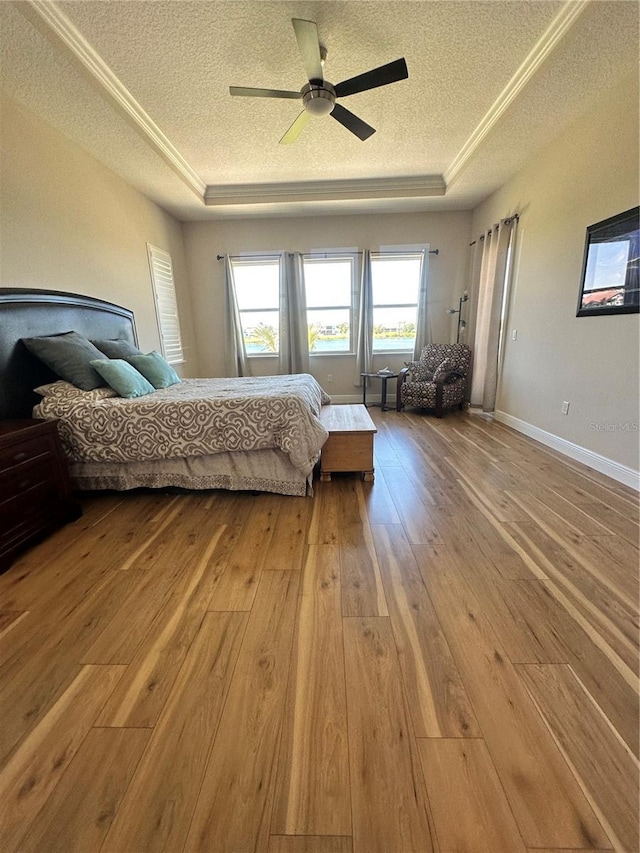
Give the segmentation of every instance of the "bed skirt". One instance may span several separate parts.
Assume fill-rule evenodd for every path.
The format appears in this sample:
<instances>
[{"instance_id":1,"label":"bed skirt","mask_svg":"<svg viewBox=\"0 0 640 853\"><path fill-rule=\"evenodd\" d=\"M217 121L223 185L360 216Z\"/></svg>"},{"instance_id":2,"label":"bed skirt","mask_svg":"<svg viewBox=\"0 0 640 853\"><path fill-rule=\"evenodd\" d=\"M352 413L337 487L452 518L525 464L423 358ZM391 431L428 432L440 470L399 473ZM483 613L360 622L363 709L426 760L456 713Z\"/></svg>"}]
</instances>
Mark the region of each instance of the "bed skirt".
<instances>
[{"instance_id":1,"label":"bed skirt","mask_svg":"<svg viewBox=\"0 0 640 853\"><path fill-rule=\"evenodd\" d=\"M291 464L288 457L277 448L248 451L224 452L199 457L175 458L121 463L99 462L69 462L71 478L75 488L82 490L125 490L142 487L147 488L175 487L194 490L217 489L258 491L297 496L312 495L312 474L307 478Z\"/></svg>"}]
</instances>

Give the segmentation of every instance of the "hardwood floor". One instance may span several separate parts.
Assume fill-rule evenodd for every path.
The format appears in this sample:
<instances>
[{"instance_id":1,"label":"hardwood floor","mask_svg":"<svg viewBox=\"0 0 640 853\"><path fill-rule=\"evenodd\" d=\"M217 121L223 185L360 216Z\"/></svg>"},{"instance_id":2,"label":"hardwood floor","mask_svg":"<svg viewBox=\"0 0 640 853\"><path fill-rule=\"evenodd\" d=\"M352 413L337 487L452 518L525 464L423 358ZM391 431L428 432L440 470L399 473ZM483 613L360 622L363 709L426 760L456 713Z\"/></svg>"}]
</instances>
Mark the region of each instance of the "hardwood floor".
<instances>
[{"instance_id":1,"label":"hardwood floor","mask_svg":"<svg viewBox=\"0 0 640 853\"><path fill-rule=\"evenodd\" d=\"M146 853L152 851L215 853L528 853L638 850L638 495L621 485L482 417L458 413L443 418L371 410L376 424L374 484L346 474L315 485L314 499L222 492L109 494L85 497L84 516L23 555L0 580L0 846L4 853Z\"/></svg>"}]
</instances>

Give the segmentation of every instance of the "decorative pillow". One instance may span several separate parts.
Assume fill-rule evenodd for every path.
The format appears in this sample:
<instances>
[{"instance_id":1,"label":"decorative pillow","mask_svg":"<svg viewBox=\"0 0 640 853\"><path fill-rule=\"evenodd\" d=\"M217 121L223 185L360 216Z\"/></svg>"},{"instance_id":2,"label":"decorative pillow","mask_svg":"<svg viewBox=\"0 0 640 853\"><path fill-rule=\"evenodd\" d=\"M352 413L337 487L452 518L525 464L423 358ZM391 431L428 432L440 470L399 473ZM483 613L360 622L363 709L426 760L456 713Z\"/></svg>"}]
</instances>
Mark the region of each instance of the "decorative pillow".
<instances>
[{"instance_id":1,"label":"decorative pillow","mask_svg":"<svg viewBox=\"0 0 640 853\"><path fill-rule=\"evenodd\" d=\"M136 398L154 392L154 387L129 363L121 359L98 359L91 362L96 371L105 379L109 386L115 390L119 396L126 398Z\"/></svg>"},{"instance_id":2,"label":"decorative pillow","mask_svg":"<svg viewBox=\"0 0 640 853\"><path fill-rule=\"evenodd\" d=\"M116 392L110 387L102 387L88 391L83 391L72 384L63 380L58 381L40 386L33 391L43 397L64 397L70 399L79 399L93 402L117 396Z\"/></svg>"},{"instance_id":3,"label":"decorative pillow","mask_svg":"<svg viewBox=\"0 0 640 853\"><path fill-rule=\"evenodd\" d=\"M432 373L427 373L424 368L424 364L419 360L417 361L413 361L405 364L410 370L412 381L430 381L432 377Z\"/></svg>"},{"instance_id":4,"label":"decorative pillow","mask_svg":"<svg viewBox=\"0 0 640 853\"><path fill-rule=\"evenodd\" d=\"M443 375L454 369L455 366L451 359L445 358L438 366L435 370L433 376L433 381L442 381L445 377L441 375Z\"/></svg>"},{"instance_id":5,"label":"decorative pillow","mask_svg":"<svg viewBox=\"0 0 640 853\"><path fill-rule=\"evenodd\" d=\"M70 393L74 390L80 392L80 390L70 383L63 380L59 380L54 382L45 384L41 386L34 388L33 391L43 397L55 396L61 393Z\"/></svg>"},{"instance_id":6,"label":"decorative pillow","mask_svg":"<svg viewBox=\"0 0 640 853\"><path fill-rule=\"evenodd\" d=\"M115 339L113 340L95 340L91 342L105 355L111 359L127 359L132 356L141 354L141 350L131 343L123 339Z\"/></svg>"},{"instance_id":7,"label":"decorative pillow","mask_svg":"<svg viewBox=\"0 0 640 853\"><path fill-rule=\"evenodd\" d=\"M166 388L181 382L180 378L168 362L157 351L153 351L147 354L136 355L128 357L126 360L137 370L157 389Z\"/></svg>"},{"instance_id":8,"label":"decorative pillow","mask_svg":"<svg viewBox=\"0 0 640 853\"><path fill-rule=\"evenodd\" d=\"M60 377L85 391L93 390L105 384L101 377L91 365L91 360L104 358L104 354L83 336L73 330L59 335L28 338L23 338L22 341L29 351L38 358Z\"/></svg>"}]
</instances>

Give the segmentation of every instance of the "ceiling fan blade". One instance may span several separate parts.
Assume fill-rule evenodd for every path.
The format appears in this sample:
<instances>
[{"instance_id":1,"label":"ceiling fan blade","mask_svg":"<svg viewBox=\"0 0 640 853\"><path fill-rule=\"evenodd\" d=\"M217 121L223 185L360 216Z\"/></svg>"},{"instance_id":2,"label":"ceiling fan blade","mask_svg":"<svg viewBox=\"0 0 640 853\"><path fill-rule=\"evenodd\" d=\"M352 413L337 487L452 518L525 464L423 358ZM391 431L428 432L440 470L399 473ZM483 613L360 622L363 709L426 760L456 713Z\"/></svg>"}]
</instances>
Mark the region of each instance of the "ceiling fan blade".
<instances>
[{"instance_id":1,"label":"ceiling fan blade","mask_svg":"<svg viewBox=\"0 0 640 853\"><path fill-rule=\"evenodd\" d=\"M297 99L301 99L301 93L292 91L244 87L230 86L229 91L232 96L258 97L269 98L276 98Z\"/></svg>"},{"instance_id":2,"label":"ceiling fan blade","mask_svg":"<svg viewBox=\"0 0 640 853\"><path fill-rule=\"evenodd\" d=\"M307 77L310 82L323 81L323 71L321 62L320 47L316 23L315 22L293 18L292 22Z\"/></svg>"},{"instance_id":3,"label":"ceiling fan blade","mask_svg":"<svg viewBox=\"0 0 640 853\"><path fill-rule=\"evenodd\" d=\"M353 113L343 107L336 103L330 115L360 139L364 141L376 132L374 128L364 122Z\"/></svg>"},{"instance_id":4,"label":"ceiling fan blade","mask_svg":"<svg viewBox=\"0 0 640 853\"><path fill-rule=\"evenodd\" d=\"M399 81L408 78L408 71L405 59L402 58L344 81L335 86L336 97L343 97Z\"/></svg>"},{"instance_id":5,"label":"ceiling fan blade","mask_svg":"<svg viewBox=\"0 0 640 853\"><path fill-rule=\"evenodd\" d=\"M309 113L304 109L298 116L281 139L279 140L280 144L290 144L296 141L304 128L307 124L310 118Z\"/></svg>"}]
</instances>

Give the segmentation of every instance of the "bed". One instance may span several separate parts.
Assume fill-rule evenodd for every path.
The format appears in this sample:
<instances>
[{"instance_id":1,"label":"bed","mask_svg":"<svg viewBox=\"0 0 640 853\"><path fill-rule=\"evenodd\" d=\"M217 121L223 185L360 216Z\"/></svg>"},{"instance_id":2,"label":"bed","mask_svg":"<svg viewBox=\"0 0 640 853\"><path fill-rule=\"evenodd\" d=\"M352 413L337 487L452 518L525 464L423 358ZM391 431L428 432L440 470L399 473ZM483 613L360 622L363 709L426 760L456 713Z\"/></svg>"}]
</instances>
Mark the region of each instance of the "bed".
<instances>
[{"instance_id":1,"label":"bed","mask_svg":"<svg viewBox=\"0 0 640 853\"><path fill-rule=\"evenodd\" d=\"M320 407L330 401L313 377L306 375L232 379L188 380L132 401L121 398L108 388L82 392L54 374L27 350L22 341L26 338L56 335L73 330L88 339L122 340L138 345L134 317L128 309L86 296L53 291L0 288L0 418L38 417L56 419L75 487L85 490L167 487L264 491L288 495L312 495L312 472L327 434L319 419Z\"/></svg>"}]
</instances>

